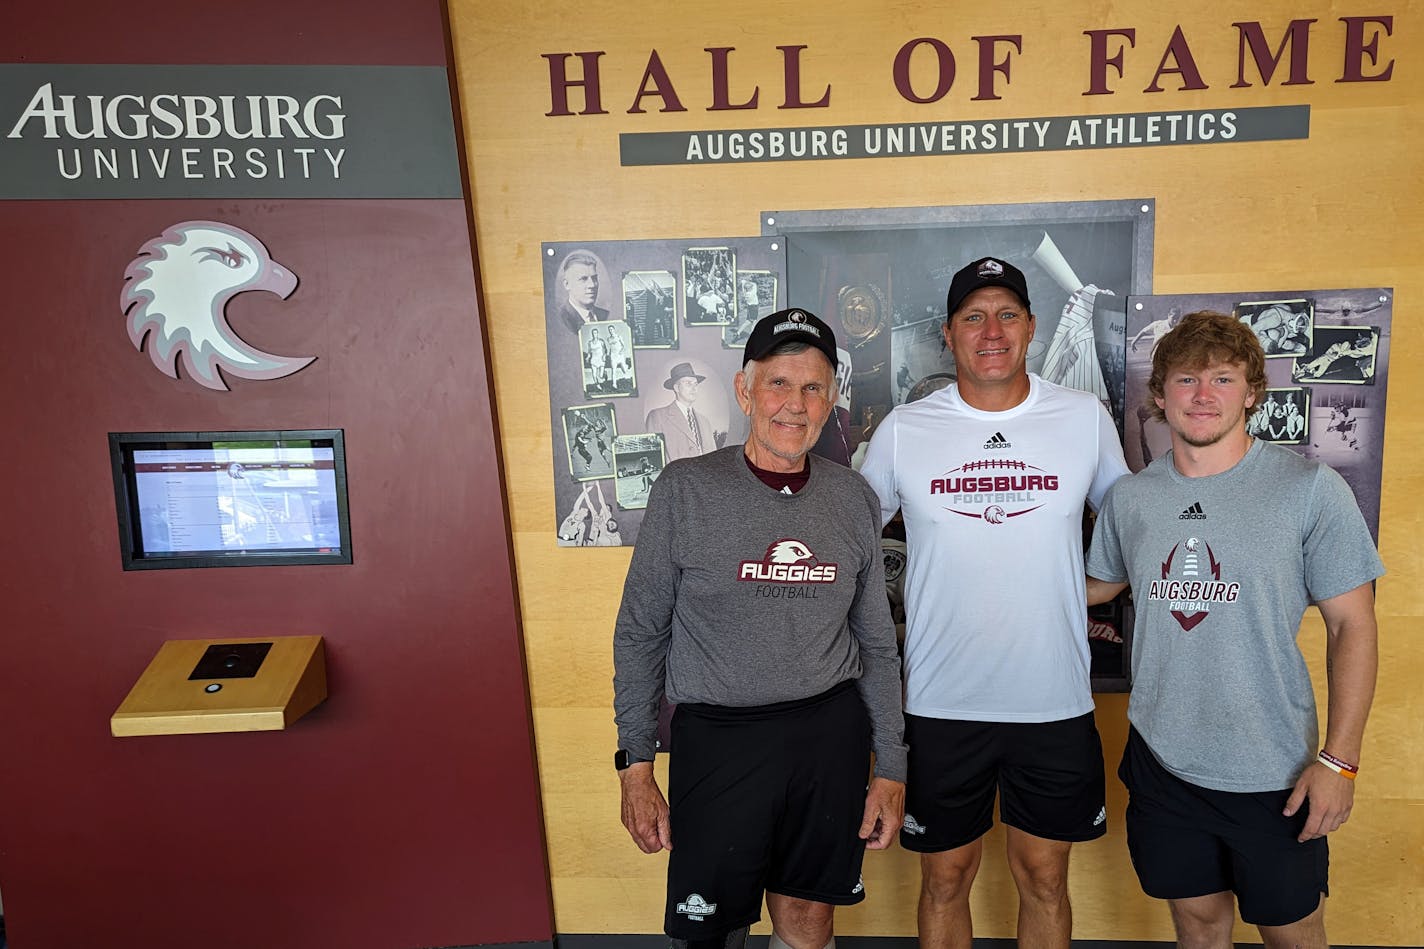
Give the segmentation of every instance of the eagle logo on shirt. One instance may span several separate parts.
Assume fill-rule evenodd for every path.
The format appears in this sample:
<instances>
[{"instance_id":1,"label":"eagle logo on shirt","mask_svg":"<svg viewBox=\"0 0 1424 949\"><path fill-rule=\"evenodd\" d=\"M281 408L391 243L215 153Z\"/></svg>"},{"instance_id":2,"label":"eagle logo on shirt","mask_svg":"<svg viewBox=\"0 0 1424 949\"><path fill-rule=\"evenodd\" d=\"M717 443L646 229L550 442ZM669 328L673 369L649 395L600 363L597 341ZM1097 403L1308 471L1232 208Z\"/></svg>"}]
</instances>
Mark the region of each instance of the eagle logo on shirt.
<instances>
[{"instance_id":1,"label":"eagle logo on shirt","mask_svg":"<svg viewBox=\"0 0 1424 949\"><path fill-rule=\"evenodd\" d=\"M821 563L806 543L796 538L782 538L771 543L759 560L744 560L739 565L738 580L754 582L813 583L834 583L837 573L837 563Z\"/></svg>"}]
</instances>

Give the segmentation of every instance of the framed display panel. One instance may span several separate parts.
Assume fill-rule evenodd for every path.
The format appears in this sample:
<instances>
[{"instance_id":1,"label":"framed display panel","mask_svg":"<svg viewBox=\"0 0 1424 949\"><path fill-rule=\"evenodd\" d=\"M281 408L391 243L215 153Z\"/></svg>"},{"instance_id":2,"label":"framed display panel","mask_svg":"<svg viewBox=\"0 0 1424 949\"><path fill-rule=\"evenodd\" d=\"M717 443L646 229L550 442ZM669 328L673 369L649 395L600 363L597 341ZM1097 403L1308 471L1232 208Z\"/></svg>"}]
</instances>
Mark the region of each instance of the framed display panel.
<instances>
[{"instance_id":1,"label":"framed display panel","mask_svg":"<svg viewBox=\"0 0 1424 949\"><path fill-rule=\"evenodd\" d=\"M641 523L649 489L666 463L745 441L747 429L732 388L747 338L758 319L785 305L784 255L778 242L760 237L544 243L542 250L557 544L562 547L632 546Z\"/></svg>"},{"instance_id":2,"label":"framed display panel","mask_svg":"<svg viewBox=\"0 0 1424 949\"><path fill-rule=\"evenodd\" d=\"M1152 198L1121 200L838 210L766 211L761 216L763 237L779 236L785 244L788 298L826 318L846 343L854 368L849 401L852 449L893 406L919 398L955 380L956 369L941 340L946 289L955 270L985 255L1009 260L1025 273L1037 328L1028 353L1028 369L1051 382L1095 393L1108 407L1122 430L1125 310L1127 295L1151 293L1156 200Z\"/></svg>"},{"instance_id":3,"label":"framed display panel","mask_svg":"<svg viewBox=\"0 0 1424 949\"><path fill-rule=\"evenodd\" d=\"M199 567L348 564L352 562L343 431L327 430L129 433L108 434L122 562L125 570Z\"/></svg>"}]
</instances>

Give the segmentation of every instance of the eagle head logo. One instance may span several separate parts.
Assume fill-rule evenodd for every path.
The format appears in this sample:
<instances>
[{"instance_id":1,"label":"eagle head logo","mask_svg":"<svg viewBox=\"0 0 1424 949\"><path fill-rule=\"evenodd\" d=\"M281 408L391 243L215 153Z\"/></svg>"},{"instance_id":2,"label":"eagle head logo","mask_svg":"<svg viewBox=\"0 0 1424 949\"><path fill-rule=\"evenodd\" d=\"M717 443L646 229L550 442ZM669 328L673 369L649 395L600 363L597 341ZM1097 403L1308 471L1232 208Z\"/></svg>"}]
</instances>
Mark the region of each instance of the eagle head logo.
<instances>
[{"instance_id":1,"label":"eagle head logo","mask_svg":"<svg viewBox=\"0 0 1424 949\"><path fill-rule=\"evenodd\" d=\"M145 244L126 268L120 306L126 317L129 338L136 348L147 353L157 369L176 379L180 362L185 374L209 389L227 391L222 373L249 379L273 379L291 375L311 363L316 357L286 357L263 352L241 340L227 323L225 308L231 297L248 290L267 290L286 300L295 290L299 279L292 271L273 260L264 244L250 233L233 225L209 221L185 221L172 226Z\"/></svg>"},{"instance_id":2,"label":"eagle head logo","mask_svg":"<svg viewBox=\"0 0 1424 949\"><path fill-rule=\"evenodd\" d=\"M816 557L804 543L793 539L784 539L773 543L769 546L765 559L766 563L781 564L816 563Z\"/></svg>"}]
</instances>

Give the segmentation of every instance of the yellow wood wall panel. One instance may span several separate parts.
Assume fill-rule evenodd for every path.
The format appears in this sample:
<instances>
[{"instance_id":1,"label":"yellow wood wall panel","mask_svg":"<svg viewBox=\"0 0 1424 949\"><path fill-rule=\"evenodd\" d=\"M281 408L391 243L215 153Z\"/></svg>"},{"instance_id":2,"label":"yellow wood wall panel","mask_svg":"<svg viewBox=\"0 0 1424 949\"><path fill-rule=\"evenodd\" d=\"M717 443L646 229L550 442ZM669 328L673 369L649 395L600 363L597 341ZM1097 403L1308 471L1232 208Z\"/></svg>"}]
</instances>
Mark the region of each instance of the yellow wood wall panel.
<instances>
[{"instance_id":1,"label":"yellow wood wall panel","mask_svg":"<svg viewBox=\"0 0 1424 949\"><path fill-rule=\"evenodd\" d=\"M561 932L650 932L658 929L664 860L637 852L618 822L611 698L611 632L629 552L556 549L550 456L563 434L548 421L541 243L757 235L760 211L1144 198L1156 201L1154 287L1161 292L1381 286L1395 289L1380 539L1389 574L1378 586L1382 666L1354 817L1335 840L1335 879L1328 914L1334 942L1422 945L1418 857L1424 850L1424 713L1415 684L1424 673L1424 580L1418 542L1424 474L1424 378L1416 368L1424 352L1415 314L1423 296L1424 172L1424 4L1411 0L1381 6L1320 0L1156 6L1081 2L1003 6L911 0L778 4L743 0L638 10L607 0L591 0L566 13L508 0L451 0L451 17L535 719L557 926ZM619 133L724 128L952 121L1309 104L1311 137L1291 142L695 167L620 167ZM1122 821L1126 794L1110 777L1108 837L1074 849L1072 882L1077 936L1104 939L1171 939L1165 908L1140 893L1127 856ZM866 858L868 901L837 916L840 932L913 934L919 862L896 850ZM1248 69L1249 88L1236 89L1237 20L1259 20L1274 44L1289 21L1310 18L1309 86L1266 85ZM890 62L907 40L943 38L957 58L956 82L941 102L921 105L902 100L892 85ZM604 50L599 69L606 115L550 117L547 53ZM1382 49L1397 64L1390 82L1339 84L1345 37L1339 16L1393 15ZM978 935L1012 936L1016 903L996 830L973 901ZM1136 29L1111 95L1087 97L1089 29ZM1022 34L1001 99L977 101L976 35ZM1209 89L1186 93L1168 76L1162 93L1144 93L1178 23ZM687 111L659 112L657 98L645 99L646 114L628 114L652 49L657 50ZM782 110L782 45L802 44L803 89L811 97L831 83L831 108ZM730 94L736 100L759 88L759 109L710 113L710 46L731 46ZM1098 696L1098 719L1112 773L1126 733L1124 696ZM1316 681L1323 684L1324 650L1319 618L1306 618L1301 640ZM912 82L929 83L923 50L912 62Z\"/></svg>"}]
</instances>

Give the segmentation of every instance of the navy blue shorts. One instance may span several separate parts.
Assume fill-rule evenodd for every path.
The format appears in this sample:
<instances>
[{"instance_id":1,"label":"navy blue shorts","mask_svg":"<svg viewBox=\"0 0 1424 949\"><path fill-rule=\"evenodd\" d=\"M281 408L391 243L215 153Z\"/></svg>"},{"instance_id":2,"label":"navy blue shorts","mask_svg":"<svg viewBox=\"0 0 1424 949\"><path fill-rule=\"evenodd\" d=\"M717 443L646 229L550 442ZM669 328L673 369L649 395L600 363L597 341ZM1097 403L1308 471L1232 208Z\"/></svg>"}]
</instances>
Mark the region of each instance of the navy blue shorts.
<instances>
[{"instance_id":1,"label":"navy blue shorts","mask_svg":"<svg viewBox=\"0 0 1424 949\"><path fill-rule=\"evenodd\" d=\"M1308 802L1290 819L1282 813L1292 789L1251 793L1228 792L1204 788L1178 778L1163 766L1134 727L1131 731L1118 774L1130 792L1126 820L1130 855L1145 894L1160 899L1185 899L1229 891L1235 894L1242 920L1256 926L1283 926L1299 921L1314 911L1328 891L1328 845L1325 836L1302 843L1297 840L1308 818Z\"/></svg>"}]
</instances>

